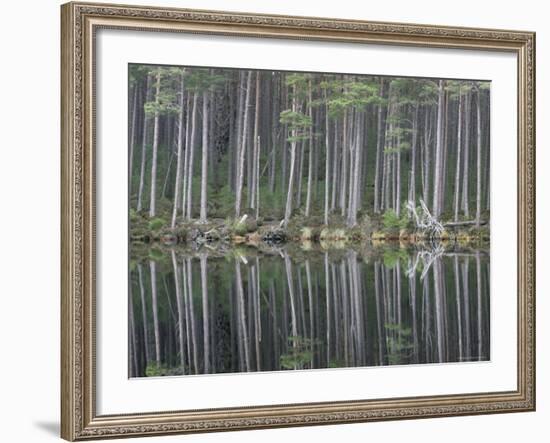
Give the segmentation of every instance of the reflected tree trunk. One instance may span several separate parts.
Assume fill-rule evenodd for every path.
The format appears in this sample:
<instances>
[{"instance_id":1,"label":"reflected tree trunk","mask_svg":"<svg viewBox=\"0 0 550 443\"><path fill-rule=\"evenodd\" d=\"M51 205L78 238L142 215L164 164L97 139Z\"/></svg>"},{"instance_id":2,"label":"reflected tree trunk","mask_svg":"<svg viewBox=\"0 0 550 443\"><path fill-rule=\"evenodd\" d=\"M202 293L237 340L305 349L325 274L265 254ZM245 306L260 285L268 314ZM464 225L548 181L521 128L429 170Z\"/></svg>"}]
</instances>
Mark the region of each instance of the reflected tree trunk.
<instances>
[{"instance_id":1,"label":"reflected tree trunk","mask_svg":"<svg viewBox=\"0 0 550 443\"><path fill-rule=\"evenodd\" d=\"M158 309L157 285L156 270L156 262L150 259L149 263L150 267L151 285L152 308L153 312L154 337L155 339L155 361L157 365L160 365L161 359L160 332L159 326Z\"/></svg>"},{"instance_id":2,"label":"reflected tree trunk","mask_svg":"<svg viewBox=\"0 0 550 443\"><path fill-rule=\"evenodd\" d=\"M179 275L179 269L177 264L176 255L174 249L171 252L172 263L174 276L174 281L176 293L177 310L178 322L178 342L179 346L180 366L184 374L185 372L185 343L184 322L184 318L182 298L180 282Z\"/></svg>"},{"instance_id":3,"label":"reflected tree trunk","mask_svg":"<svg viewBox=\"0 0 550 443\"><path fill-rule=\"evenodd\" d=\"M201 284L202 304L203 328L203 342L204 364L204 373L210 373L210 340L209 317L209 304L208 297L207 274L207 258L205 254L200 255Z\"/></svg>"},{"instance_id":4,"label":"reflected tree trunk","mask_svg":"<svg viewBox=\"0 0 550 443\"><path fill-rule=\"evenodd\" d=\"M144 337L145 357L145 367L151 361L149 343L148 323L147 318L147 310L145 298L145 290L143 282L143 276L142 265L140 263L137 267L138 271L138 275L140 291L140 295L142 312L143 333Z\"/></svg>"}]
</instances>

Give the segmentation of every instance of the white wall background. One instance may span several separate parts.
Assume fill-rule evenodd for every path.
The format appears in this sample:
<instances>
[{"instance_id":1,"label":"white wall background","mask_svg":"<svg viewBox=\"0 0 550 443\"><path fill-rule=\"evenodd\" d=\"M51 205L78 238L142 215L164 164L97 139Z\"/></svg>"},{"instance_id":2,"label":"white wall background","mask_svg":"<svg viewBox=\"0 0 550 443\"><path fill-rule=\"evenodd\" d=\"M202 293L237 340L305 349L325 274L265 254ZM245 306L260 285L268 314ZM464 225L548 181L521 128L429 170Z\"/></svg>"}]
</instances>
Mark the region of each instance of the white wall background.
<instances>
[{"instance_id":1,"label":"white wall background","mask_svg":"<svg viewBox=\"0 0 550 443\"><path fill-rule=\"evenodd\" d=\"M59 430L59 102L59 0L28 0L3 4L0 31L0 318L0 384L1 440L8 442L39 442L56 441ZM420 442L547 441L550 400L548 374L550 370L550 357L547 351L550 327L543 316L550 309L544 263L550 263L549 232L543 228L549 223L550 205L545 195L550 188L550 174L544 174L544 166L550 162L550 137L544 122L550 120L550 88L545 79L550 77L550 32L545 2L533 0L514 1L485 1L395 0L363 2L351 0L264 0L257 2L242 0L127 0L131 3L209 9L334 17L373 20L530 30L537 32L538 178L538 253L538 315L537 330L538 412L532 413L300 428L140 439L150 443L182 441L197 443L217 442L334 441L362 442L366 440Z\"/></svg>"}]
</instances>

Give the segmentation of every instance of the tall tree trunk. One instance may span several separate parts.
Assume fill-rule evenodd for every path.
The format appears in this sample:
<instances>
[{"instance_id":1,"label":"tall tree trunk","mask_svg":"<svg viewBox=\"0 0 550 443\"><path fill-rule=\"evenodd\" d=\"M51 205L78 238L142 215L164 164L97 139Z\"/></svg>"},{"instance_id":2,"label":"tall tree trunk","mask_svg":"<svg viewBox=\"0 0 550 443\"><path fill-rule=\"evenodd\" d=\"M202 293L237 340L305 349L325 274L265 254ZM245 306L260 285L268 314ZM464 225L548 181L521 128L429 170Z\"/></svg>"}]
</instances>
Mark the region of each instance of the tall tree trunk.
<instances>
[{"instance_id":1,"label":"tall tree trunk","mask_svg":"<svg viewBox=\"0 0 550 443\"><path fill-rule=\"evenodd\" d=\"M181 179L183 159L183 148L184 126L184 121L183 117L184 113L184 106L185 100L184 95L185 69L182 69L181 79L179 107L178 120L178 133L177 158L176 175L174 193L174 199L171 223L171 228L174 229L176 225L176 221L181 183Z\"/></svg>"},{"instance_id":2,"label":"tall tree trunk","mask_svg":"<svg viewBox=\"0 0 550 443\"><path fill-rule=\"evenodd\" d=\"M401 140L400 129L398 126L397 131L397 152L395 153L396 161L396 166L395 164L396 172L396 182L395 203L395 210L397 217L400 217L401 209Z\"/></svg>"},{"instance_id":3,"label":"tall tree trunk","mask_svg":"<svg viewBox=\"0 0 550 443\"><path fill-rule=\"evenodd\" d=\"M482 192L481 188L482 172L482 161L481 138L481 104L480 106L481 98L481 91L478 85L477 96L477 139L477 158L476 160L477 166L476 207L476 227L479 228L481 219L481 208Z\"/></svg>"},{"instance_id":4,"label":"tall tree trunk","mask_svg":"<svg viewBox=\"0 0 550 443\"><path fill-rule=\"evenodd\" d=\"M416 164L417 156L418 134L418 123L419 105L417 102L414 106L414 114L412 128L413 133L412 134L411 158L410 175L410 180L408 198L411 201L416 204Z\"/></svg>"},{"instance_id":5,"label":"tall tree trunk","mask_svg":"<svg viewBox=\"0 0 550 443\"><path fill-rule=\"evenodd\" d=\"M461 165L462 155L461 151L462 145L462 107L463 103L462 96L459 86L458 109L457 136L457 146L456 161L455 184L454 207L454 222L458 221L459 205L460 187Z\"/></svg>"},{"instance_id":6,"label":"tall tree trunk","mask_svg":"<svg viewBox=\"0 0 550 443\"><path fill-rule=\"evenodd\" d=\"M209 143L208 136L209 115L208 112L208 100L209 94L207 90L203 91L202 121L202 150L201 185L200 215L199 223L206 223L207 219L207 193L208 171L208 153L209 149L208 144Z\"/></svg>"},{"instance_id":7,"label":"tall tree trunk","mask_svg":"<svg viewBox=\"0 0 550 443\"><path fill-rule=\"evenodd\" d=\"M254 125L253 148L253 165L252 174L253 178L250 191L250 208L255 209L256 217L259 215L259 209L257 204L259 192L259 149L260 137L259 133L260 129L260 117L261 113L260 104L261 93L260 84L260 71L256 71L256 82L255 113Z\"/></svg>"},{"instance_id":8,"label":"tall tree trunk","mask_svg":"<svg viewBox=\"0 0 550 443\"><path fill-rule=\"evenodd\" d=\"M465 217L469 217L469 166L470 136L470 122L471 118L470 114L471 108L471 94L472 93L468 92L465 98L465 124L464 143L465 141L464 150L463 176L462 203L462 208L464 212Z\"/></svg>"},{"instance_id":9,"label":"tall tree trunk","mask_svg":"<svg viewBox=\"0 0 550 443\"><path fill-rule=\"evenodd\" d=\"M362 128L364 121L362 112L356 109L356 118L355 120L356 132L353 153L353 168L352 175L350 178L352 184L350 188L351 188L348 212L348 226L353 228L357 223L357 217L358 205L360 191L359 186L360 180L359 173L360 175L361 155L363 148L363 133Z\"/></svg>"},{"instance_id":10,"label":"tall tree trunk","mask_svg":"<svg viewBox=\"0 0 550 443\"><path fill-rule=\"evenodd\" d=\"M438 93L437 129L436 136L435 162L434 165L434 180L433 201L433 205L432 209L433 215L436 219L439 219L441 212L440 202L441 184L442 165L443 149L443 118L444 110L443 112L444 98L444 85L443 80L439 80Z\"/></svg>"},{"instance_id":11,"label":"tall tree trunk","mask_svg":"<svg viewBox=\"0 0 550 443\"><path fill-rule=\"evenodd\" d=\"M136 83L133 88L132 108L131 117L131 124L129 142L129 173L128 187L129 185L128 195L131 196L132 194L133 172L133 161L134 155L135 141L137 129L137 114L138 92L138 83Z\"/></svg>"},{"instance_id":12,"label":"tall tree trunk","mask_svg":"<svg viewBox=\"0 0 550 443\"><path fill-rule=\"evenodd\" d=\"M285 209L284 222L284 226L287 226L291 215L292 209L293 189L295 176L296 152L296 135L297 137L296 129L292 128L291 131L291 155L290 164L289 179L287 197ZM292 109L293 113L297 113L296 94L296 88L297 87L293 86L292 105Z\"/></svg>"},{"instance_id":13,"label":"tall tree trunk","mask_svg":"<svg viewBox=\"0 0 550 443\"><path fill-rule=\"evenodd\" d=\"M340 190L339 194L341 211L342 218L346 215L346 209L351 203L352 196L351 195L351 188L353 182L350 177L348 181L348 169L353 170L353 162L352 155L353 143L349 137L348 139L348 121L351 117L348 119L348 114L353 115L352 110L348 111L346 108L342 120L342 141L341 150L342 156L340 178ZM348 167L348 157L350 162L350 167ZM348 182L350 189L347 188ZM349 126L353 126L351 123Z\"/></svg>"},{"instance_id":14,"label":"tall tree trunk","mask_svg":"<svg viewBox=\"0 0 550 443\"><path fill-rule=\"evenodd\" d=\"M325 109L325 147L326 151L325 160L325 189L324 212L324 221L325 225L328 225L329 203L329 188L330 162L331 158L330 145L330 138L329 127L330 129L329 113L326 89L324 93Z\"/></svg>"},{"instance_id":15,"label":"tall tree trunk","mask_svg":"<svg viewBox=\"0 0 550 443\"><path fill-rule=\"evenodd\" d=\"M241 127L242 129L242 134L240 139L241 145L238 149L237 174L236 198L235 209L235 215L240 217L241 210L244 173L244 163L246 151L247 137L248 121L249 107L252 71L249 71L247 77L246 96L244 105L243 122Z\"/></svg>"},{"instance_id":16,"label":"tall tree trunk","mask_svg":"<svg viewBox=\"0 0 550 443\"><path fill-rule=\"evenodd\" d=\"M191 146L190 141L190 120L191 122L190 110L192 102L191 94L189 92L187 95L187 102L185 129L185 149L182 176L182 198L181 202L182 216L185 220L187 218L187 214L188 180L188 167L189 163Z\"/></svg>"},{"instance_id":17,"label":"tall tree trunk","mask_svg":"<svg viewBox=\"0 0 550 443\"><path fill-rule=\"evenodd\" d=\"M189 156L187 176L187 200L186 198L187 208L186 210L187 214L187 219L191 220L192 216L192 208L193 180L194 164L195 142L197 122L196 121L197 108L198 96L198 92L194 91L193 100L191 116L191 132L189 146Z\"/></svg>"},{"instance_id":18,"label":"tall tree trunk","mask_svg":"<svg viewBox=\"0 0 550 443\"><path fill-rule=\"evenodd\" d=\"M306 201L305 216L309 218L311 206L312 191L313 169L313 152L314 148L313 141L313 119L312 96L312 83L309 79L308 88L308 99L309 103L308 110L308 115L310 119L311 123L309 128L308 151L308 177L307 186Z\"/></svg>"},{"instance_id":19,"label":"tall tree trunk","mask_svg":"<svg viewBox=\"0 0 550 443\"><path fill-rule=\"evenodd\" d=\"M138 213L143 209L143 196L145 180L145 176L146 160L147 152L148 130L148 118L147 113L144 112L144 116L142 136L141 164L140 167L140 177L138 193L137 208ZM150 100L151 80L151 75L148 73L146 82L145 103L146 103Z\"/></svg>"},{"instance_id":20,"label":"tall tree trunk","mask_svg":"<svg viewBox=\"0 0 550 443\"><path fill-rule=\"evenodd\" d=\"M374 185L374 213L380 213L380 194L381 164L383 155L382 136L382 105L380 102L377 106L377 125L376 148L375 170ZM381 79L379 96L381 100L383 93L383 79Z\"/></svg>"},{"instance_id":21,"label":"tall tree trunk","mask_svg":"<svg viewBox=\"0 0 550 443\"><path fill-rule=\"evenodd\" d=\"M150 199L149 217L152 218L156 216L156 192L157 170L157 160L159 136L159 120L160 112L159 108L160 102L160 86L161 72L160 68L157 68L156 79L155 105L154 118L153 140L152 155L151 176Z\"/></svg>"}]
</instances>

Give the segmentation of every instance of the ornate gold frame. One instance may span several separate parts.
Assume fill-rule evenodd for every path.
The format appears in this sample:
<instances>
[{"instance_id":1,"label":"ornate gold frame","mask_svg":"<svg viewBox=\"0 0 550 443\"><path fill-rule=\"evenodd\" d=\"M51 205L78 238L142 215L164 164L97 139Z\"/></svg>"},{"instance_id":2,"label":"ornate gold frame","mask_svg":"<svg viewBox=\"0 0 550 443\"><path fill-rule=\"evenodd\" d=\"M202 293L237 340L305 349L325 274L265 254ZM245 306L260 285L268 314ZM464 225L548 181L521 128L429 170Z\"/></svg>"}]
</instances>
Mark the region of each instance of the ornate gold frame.
<instances>
[{"instance_id":1,"label":"ornate gold frame","mask_svg":"<svg viewBox=\"0 0 550 443\"><path fill-rule=\"evenodd\" d=\"M80 3L68 3L61 7L62 37L61 44L62 102L61 127L62 150L62 217L61 380L61 436L70 441L100 438L310 425L522 411L533 411L535 407L535 33L529 32L447 27L426 25L386 23L162 8ZM93 62L95 30L106 27L122 29L198 33L297 39L471 49L513 52L518 58L518 360L518 382L516 391L472 394L272 406L98 416L95 410L95 270L94 75Z\"/></svg>"}]
</instances>

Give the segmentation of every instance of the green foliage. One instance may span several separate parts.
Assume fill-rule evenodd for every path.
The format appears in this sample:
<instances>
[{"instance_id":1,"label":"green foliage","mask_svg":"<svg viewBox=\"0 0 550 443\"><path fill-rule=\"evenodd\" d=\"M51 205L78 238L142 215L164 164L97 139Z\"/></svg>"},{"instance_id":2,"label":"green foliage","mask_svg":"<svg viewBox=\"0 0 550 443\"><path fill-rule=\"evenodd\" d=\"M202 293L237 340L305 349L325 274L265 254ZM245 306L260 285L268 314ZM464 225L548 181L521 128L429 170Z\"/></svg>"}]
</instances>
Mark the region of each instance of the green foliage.
<instances>
[{"instance_id":1,"label":"green foliage","mask_svg":"<svg viewBox=\"0 0 550 443\"><path fill-rule=\"evenodd\" d=\"M395 211L391 209L384 212L382 221L384 228L389 229L404 229L408 227L409 223L409 220L405 212L401 217L398 217Z\"/></svg>"},{"instance_id":2,"label":"green foliage","mask_svg":"<svg viewBox=\"0 0 550 443\"><path fill-rule=\"evenodd\" d=\"M239 219L232 218L228 218L225 220L225 224L230 233L234 234L232 235L245 236L248 231L246 222L242 222L241 223Z\"/></svg>"},{"instance_id":3,"label":"green foliage","mask_svg":"<svg viewBox=\"0 0 550 443\"><path fill-rule=\"evenodd\" d=\"M388 351L387 355L389 364L402 364L407 363L407 361L410 356L413 345L411 335L411 329L399 324L387 323L389 324L385 324L386 334L386 344Z\"/></svg>"},{"instance_id":4,"label":"green foliage","mask_svg":"<svg viewBox=\"0 0 550 443\"><path fill-rule=\"evenodd\" d=\"M149 221L149 229L152 231L158 231L162 229L165 226L166 222L165 220L159 217L155 218L154 218Z\"/></svg>"},{"instance_id":5,"label":"green foliage","mask_svg":"<svg viewBox=\"0 0 550 443\"><path fill-rule=\"evenodd\" d=\"M389 268L392 268L396 266L398 262L402 260L405 261L408 259L409 255L405 249L395 248L386 248L383 253L383 257L384 265Z\"/></svg>"},{"instance_id":6,"label":"green foliage","mask_svg":"<svg viewBox=\"0 0 550 443\"><path fill-rule=\"evenodd\" d=\"M280 356L280 363L282 368L287 369L303 369L307 367L313 355L314 347L320 344L318 340L300 336L290 336L288 339L288 352Z\"/></svg>"},{"instance_id":7,"label":"green foliage","mask_svg":"<svg viewBox=\"0 0 550 443\"><path fill-rule=\"evenodd\" d=\"M311 117L302 113L289 110L283 110L280 115L280 123L288 125L289 131L295 131L296 136L291 136L286 139L290 142L303 140L309 138L309 131L306 130L311 127L312 123Z\"/></svg>"},{"instance_id":8,"label":"green foliage","mask_svg":"<svg viewBox=\"0 0 550 443\"><path fill-rule=\"evenodd\" d=\"M226 83L226 76L215 74L213 69L204 68L200 69L195 68L188 72L187 71L185 80L187 89L196 92L202 92L206 90L214 90Z\"/></svg>"},{"instance_id":9,"label":"green foliage","mask_svg":"<svg viewBox=\"0 0 550 443\"><path fill-rule=\"evenodd\" d=\"M165 255L161 249L157 248L154 247L149 250L149 257L151 260L158 261L163 260L165 257Z\"/></svg>"}]
</instances>

